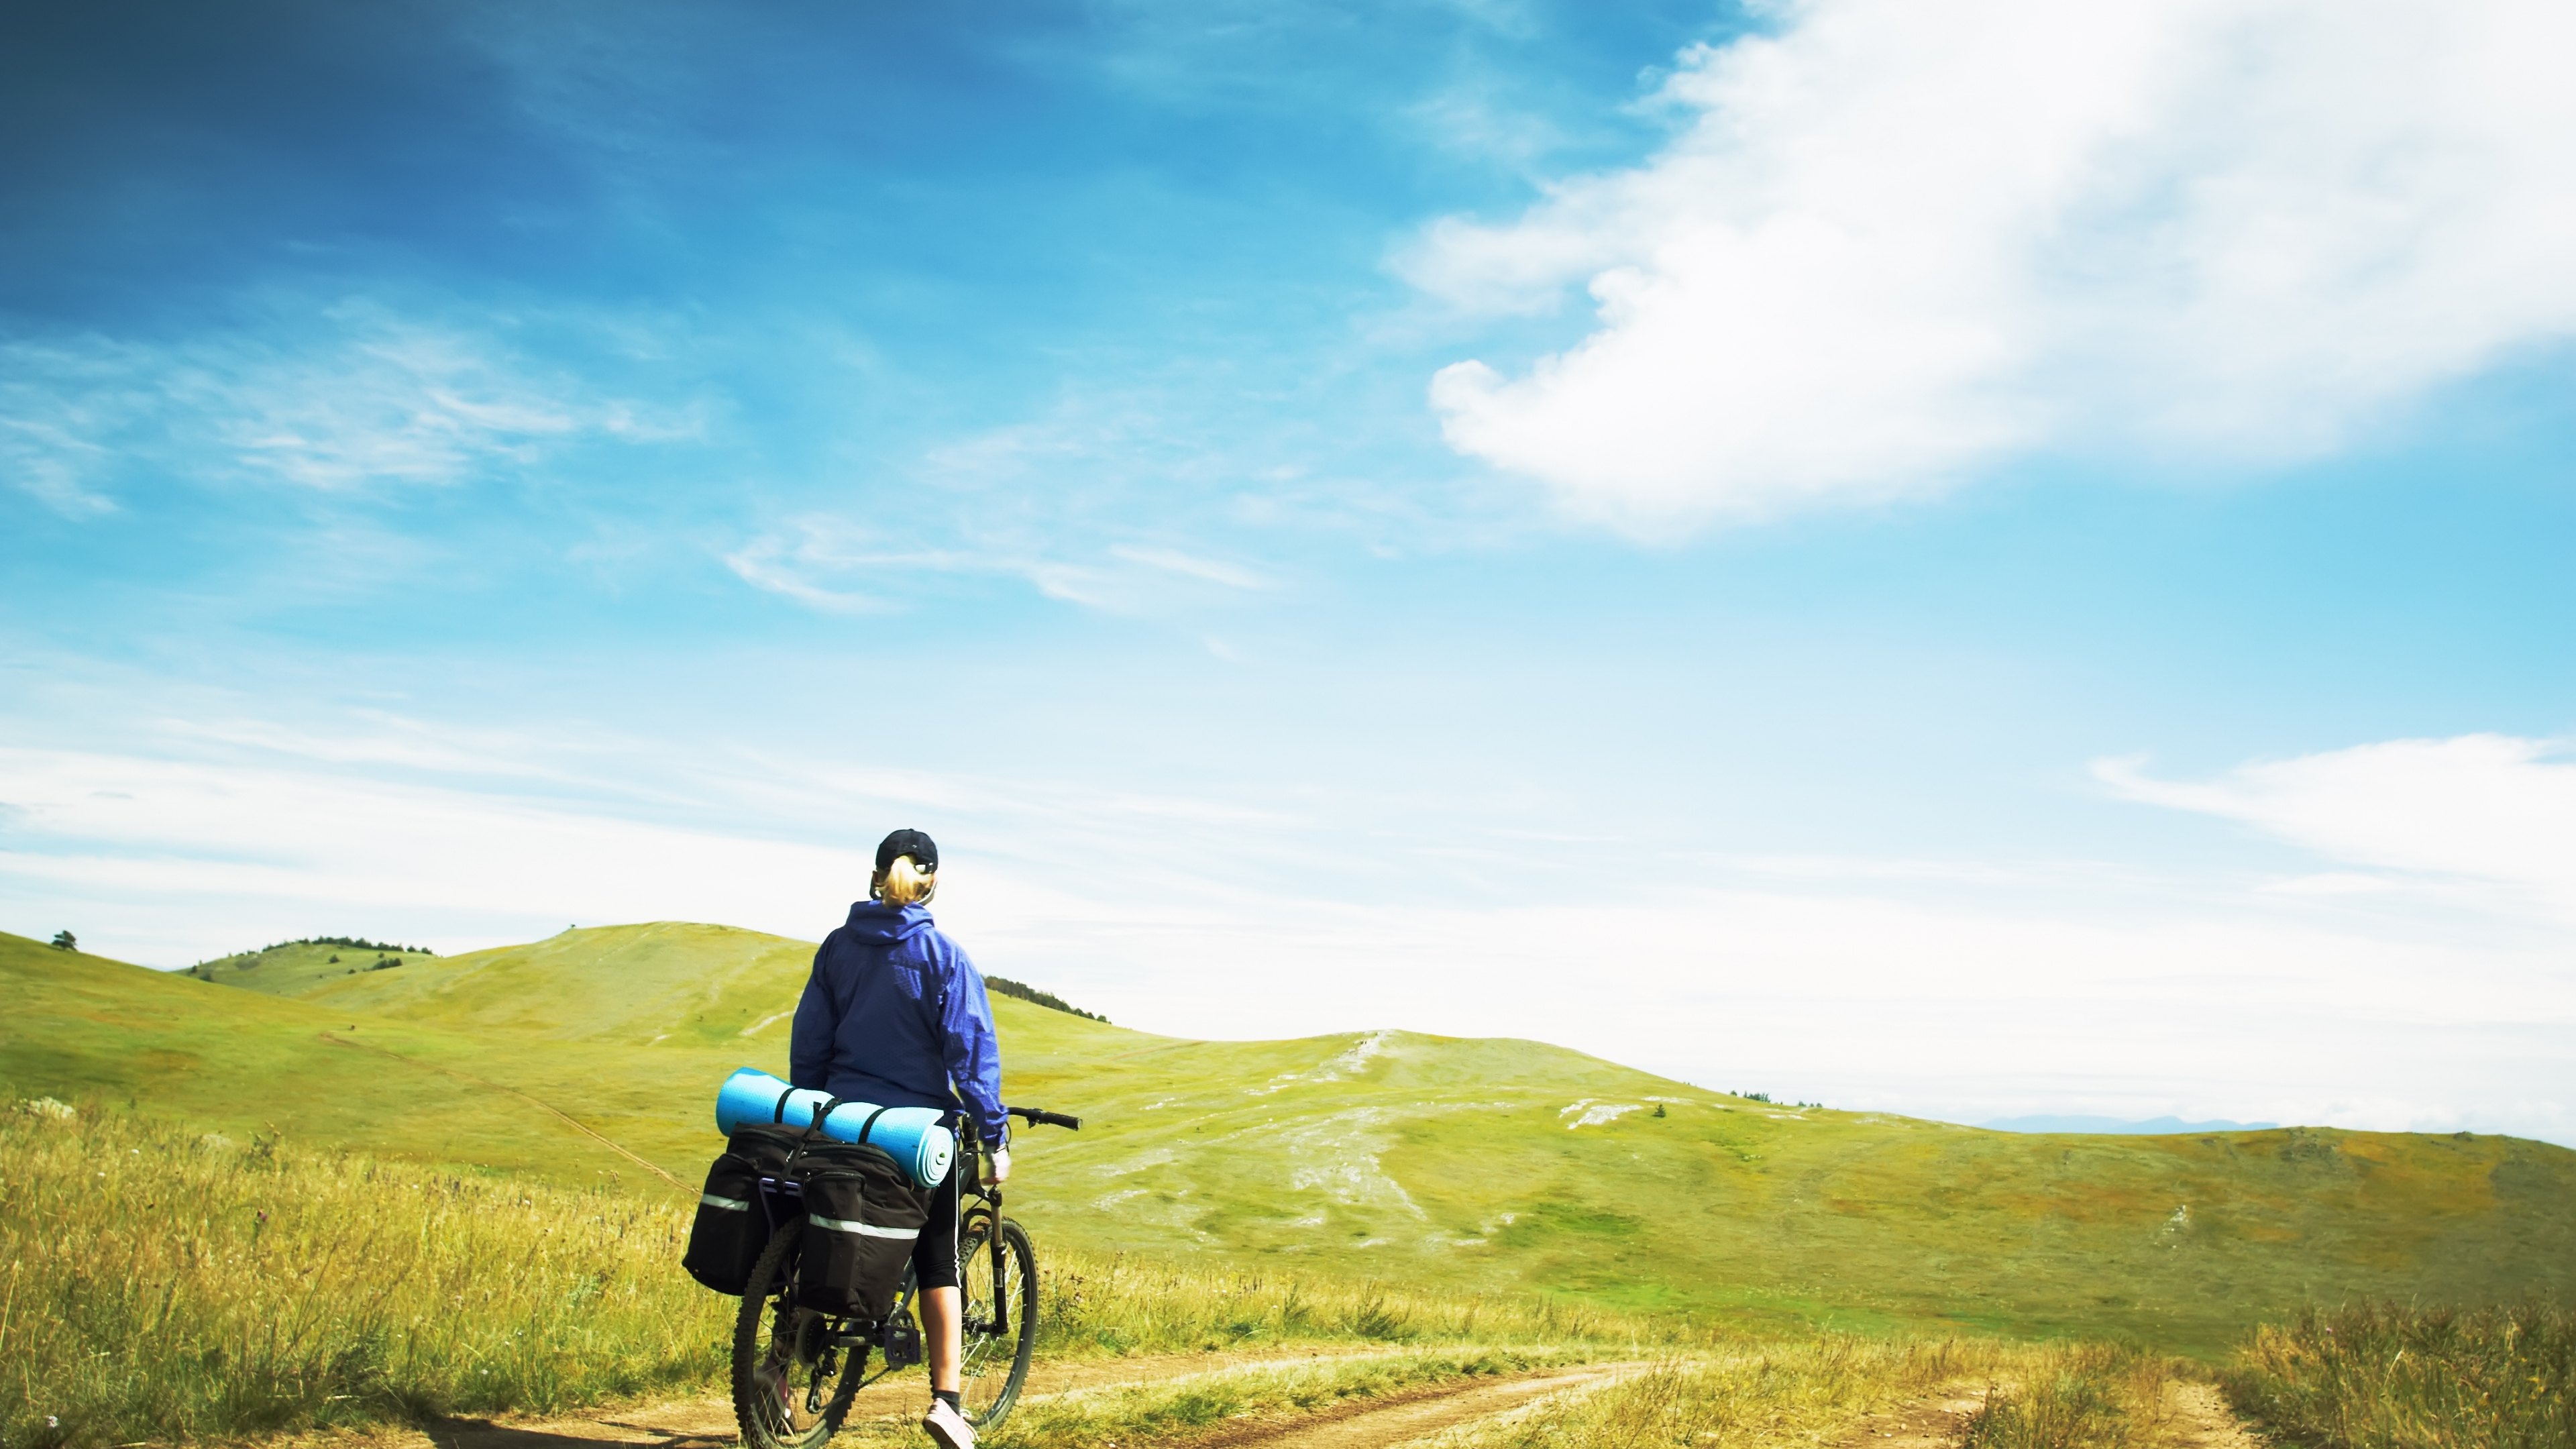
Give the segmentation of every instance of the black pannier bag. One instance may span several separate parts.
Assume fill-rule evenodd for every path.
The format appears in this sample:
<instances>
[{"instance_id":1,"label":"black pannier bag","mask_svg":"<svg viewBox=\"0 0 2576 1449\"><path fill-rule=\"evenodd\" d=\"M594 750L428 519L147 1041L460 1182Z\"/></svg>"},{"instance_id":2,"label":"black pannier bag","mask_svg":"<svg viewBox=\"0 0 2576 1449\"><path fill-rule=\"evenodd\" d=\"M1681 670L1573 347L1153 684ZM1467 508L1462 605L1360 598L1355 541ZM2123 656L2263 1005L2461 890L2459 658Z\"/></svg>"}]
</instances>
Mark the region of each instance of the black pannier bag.
<instances>
[{"instance_id":1,"label":"black pannier bag","mask_svg":"<svg viewBox=\"0 0 2576 1449\"><path fill-rule=\"evenodd\" d=\"M794 1170L801 1183L805 1213L797 1288L798 1304L834 1315L872 1321L884 1319L928 1216L925 1194L914 1188L906 1172L887 1151L874 1145L819 1142L806 1148Z\"/></svg>"},{"instance_id":2,"label":"black pannier bag","mask_svg":"<svg viewBox=\"0 0 2576 1449\"><path fill-rule=\"evenodd\" d=\"M701 1284L720 1293L739 1296L770 1236L769 1216L760 1200L759 1179L781 1177L804 1137L799 1131L768 1125L743 1125L732 1136L725 1151L712 1163L683 1258L683 1267Z\"/></svg>"}]
</instances>

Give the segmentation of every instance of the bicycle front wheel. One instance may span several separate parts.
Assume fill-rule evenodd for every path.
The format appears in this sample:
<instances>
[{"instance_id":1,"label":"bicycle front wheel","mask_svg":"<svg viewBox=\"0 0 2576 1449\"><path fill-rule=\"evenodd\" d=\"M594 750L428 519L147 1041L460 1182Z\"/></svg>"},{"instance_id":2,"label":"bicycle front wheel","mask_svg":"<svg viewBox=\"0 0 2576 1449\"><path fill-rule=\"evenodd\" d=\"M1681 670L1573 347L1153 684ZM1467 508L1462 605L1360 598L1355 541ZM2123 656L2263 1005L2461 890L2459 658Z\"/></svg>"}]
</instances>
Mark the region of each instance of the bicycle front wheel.
<instances>
[{"instance_id":1,"label":"bicycle front wheel","mask_svg":"<svg viewBox=\"0 0 2576 1449\"><path fill-rule=\"evenodd\" d=\"M822 1449L845 1419L864 1370L865 1346L834 1344L833 1322L827 1315L794 1303L795 1273L804 1224L799 1218L781 1227L758 1259L745 1288L735 1330L732 1357L733 1398L744 1449Z\"/></svg>"},{"instance_id":2,"label":"bicycle front wheel","mask_svg":"<svg viewBox=\"0 0 2576 1449\"><path fill-rule=\"evenodd\" d=\"M980 1430L999 1423L1009 1413L1025 1381L1032 1358L1038 1322L1037 1279L1031 1242L1017 1221L999 1219L1000 1251L997 1259L993 1242L996 1220L989 1212L977 1211L962 1224L959 1246L962 1309L961 1403L966 1418Z\"/></svg>"}]
</instances>

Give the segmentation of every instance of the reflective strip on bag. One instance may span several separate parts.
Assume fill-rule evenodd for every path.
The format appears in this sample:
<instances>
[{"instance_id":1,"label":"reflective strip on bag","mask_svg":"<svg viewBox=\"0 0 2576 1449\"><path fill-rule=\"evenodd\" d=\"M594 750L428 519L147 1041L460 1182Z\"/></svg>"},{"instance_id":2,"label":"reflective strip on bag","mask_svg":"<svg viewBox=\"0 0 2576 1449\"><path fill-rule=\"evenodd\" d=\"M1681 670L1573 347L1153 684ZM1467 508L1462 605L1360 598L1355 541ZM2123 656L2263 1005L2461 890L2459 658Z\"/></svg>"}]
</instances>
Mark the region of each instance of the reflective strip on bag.
<instances>
[{"instance_id":1,"label":"reflective strip on bag","mask_svg":"<svg viewBox=\"0 0 2576 1449\"><path fill-rule=\"evenodd\" d=\"M809 1215L807 1221L811 1224L831 1230L878 1238L900 1240L917 1240L922 1229L898 1229L875 1226L853 1221Z\"/></svg>"},{"instance_id":2,"label":"reflective strip on bag","mask_svg":"<svg viewBox=\"0 0 2576 1449\"><path fill-rule=\"evenodd\" d=\"M703 1205L720 1209L734 1211L748 1211L750 1204L748 1199L734 1199L723 1197L710 1193L702 1193L701 1201Z\"/></svg>"}]
</instances>

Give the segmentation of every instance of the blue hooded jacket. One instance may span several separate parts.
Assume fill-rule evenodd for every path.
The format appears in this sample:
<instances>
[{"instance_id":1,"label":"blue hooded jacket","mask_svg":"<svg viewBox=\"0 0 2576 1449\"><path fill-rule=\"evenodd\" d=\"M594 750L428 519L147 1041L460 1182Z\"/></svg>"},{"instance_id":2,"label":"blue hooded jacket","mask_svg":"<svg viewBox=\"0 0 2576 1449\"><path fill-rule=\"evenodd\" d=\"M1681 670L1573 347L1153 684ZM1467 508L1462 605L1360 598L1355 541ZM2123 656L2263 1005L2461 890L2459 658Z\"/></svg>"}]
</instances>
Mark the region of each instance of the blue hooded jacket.
<instances>
[{"instance_id":1,"label":"blue hooded jacket","mask_svg":"<svg viewBox=\"0 0 2576 1449\"><path fill-rule=\"evenodd\" d=\"M936 928L927 908L861 900L819 948L792 1026L791 1085L885 1106L957 1107L962 1097L990 1146L1007 1142L996 1034L984 981L966 954Z\"/></svg>"}]
</instances>

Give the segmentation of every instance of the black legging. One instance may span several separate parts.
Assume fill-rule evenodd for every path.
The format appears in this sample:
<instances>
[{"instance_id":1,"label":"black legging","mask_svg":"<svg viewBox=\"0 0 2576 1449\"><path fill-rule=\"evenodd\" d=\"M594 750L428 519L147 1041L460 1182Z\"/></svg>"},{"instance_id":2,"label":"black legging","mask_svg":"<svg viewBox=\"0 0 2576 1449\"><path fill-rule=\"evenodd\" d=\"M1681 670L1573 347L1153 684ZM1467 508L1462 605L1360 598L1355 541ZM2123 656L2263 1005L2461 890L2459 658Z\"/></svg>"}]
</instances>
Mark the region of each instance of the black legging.
<instances>
[{"instance_id":1,"label":"black legging","mask_svg":"<svg viewBox=\"0 0 2576 1449\"><path fill-rule=\"evenodd\" d=\"M957 1233L960 1193L956 1164L953 1160L948 1173L938 1186L930 1190L927 1221L913 1251L912 1260L920 1290L958 1286Z\"/></svg>"}]
</instances>

